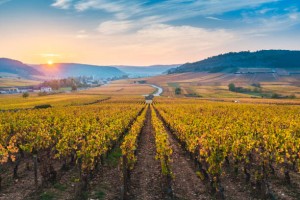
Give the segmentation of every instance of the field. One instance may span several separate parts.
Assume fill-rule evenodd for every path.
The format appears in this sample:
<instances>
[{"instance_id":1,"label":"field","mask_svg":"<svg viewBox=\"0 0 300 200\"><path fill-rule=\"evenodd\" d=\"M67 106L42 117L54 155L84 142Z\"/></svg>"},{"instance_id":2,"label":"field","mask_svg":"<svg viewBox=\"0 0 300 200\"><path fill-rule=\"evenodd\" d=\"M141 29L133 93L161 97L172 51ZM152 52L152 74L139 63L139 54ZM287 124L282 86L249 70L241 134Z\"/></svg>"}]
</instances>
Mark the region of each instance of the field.
<instances>
[{"instance_id":1,"label":"field","mask_svg":"<svg viewBox=\"0 0 300 200\"><path fill-rule=\"evenodd\" d=\"M40 105L49 104L52 106L57 107L74 105L78 105L95 102L96 101L107 98L106 96L96 95L92 95L77 93L71 93L69 94L56 94L44 96L38 96L38 94L30 94L29 98L24 98L23 99L22 94L8 95L1 95L0 98L0 110L19 109L33 108L34 107Z\"/></svg>"},{"instance_id":2,"label":"field","mask_svg":"<svg viewBox=\"0 0 300 200\"><path fill-rule=\"evenodd\" d=\"M88 104L114 97L115 96L126 96L130 98L136 98L137 95L141 98L142 95L151 93L155 90L151 86L144 85L121 84L117 82L109 85L75 92L69 93L62 93L44 96L39 96L35 93L31 93L28 98L23 98L22 94L8 95L0 95L0 110L24 109L31 108L39 105L48 104L55 107L69 106L80 105Z\"/></svg>"},{"instance_id":3,"label":"field","mask_svg":"<svg viewBox=\"0 0 300 200\"><path fill-rule=\"evenodd\" d=\"M141 84L130 84L126 81L117 81L110 85L72 93L52 95L43 97L32 96L27 99L17 96L7 96L0 98L5 109L28 108L24 110L0 112L0 164L0 199L24 199L28 200L47 199L219 199L297 199L300 195L300 176L299 172L300 162L300 120L300 108L296 105L279 105L283 104L297 104L298 100L242 99L243 103L232 103L232 98L225 98L224 102L214 102L210 99L198 98L176 98L156 97L153 105L145 105L142 95L153 92L154 88ZM54 108L42 109L32 109L33 105L50 103ZM169 84L169 87L177 87L177 84Z\"/></svg>"},{"instance_id":4,"label":"field","mask_svg":"<svg viewBox=\"0 0 300 200\"><path fill-rule=\"evenodd\" d=\"M3 87L16 87L31 86L36 85L40 83L39 81L36 81L24 79L18 79L16 76L15 78L0 78L0 88ZM1 73L0 76L1 77Z\"/></svg>"},{"instance_id":5,"label":"field","mask_svg":"<svg viewBox=\"0 0 300 200\"><path fill-rule=\"evenodd\" d=\"M149 94L155 91L155 89L147 85L135 84L131 84L127 82L129 81L125 81L119 80L121 81L115 81L112 83L108 85L103 86L87 90L81 92L79 93L88 94L98 94L114 96L118 96L122 95L129 96L139 96L147 94Z\"/></svg>"},{"instance_id":6,"label":"field","mask_svg":"<svg viewBox=\"0 0 300 200\"><path fill-rule=\"evenodd\" d=\"M177 74L165 75L141 79L139 80L147 80L148 83L159 85L163 87L164 91L163 95L171 97L177 96L174 93L176 87L180 87L182 91L181 97L188 96L192 97L196 95L205 98L243 98L260 97L260 94L247 94L232 92L228 90L228 84L233 83L239 86L249 88L252 83L260 83L263 93L277 93L283 95L289 95L293 94L298 97L300 97L300 88L299 75L287 76L275 76L272 74L234 74L212 73L185 73L181 74Z\"/></svg>"}]
</instances>

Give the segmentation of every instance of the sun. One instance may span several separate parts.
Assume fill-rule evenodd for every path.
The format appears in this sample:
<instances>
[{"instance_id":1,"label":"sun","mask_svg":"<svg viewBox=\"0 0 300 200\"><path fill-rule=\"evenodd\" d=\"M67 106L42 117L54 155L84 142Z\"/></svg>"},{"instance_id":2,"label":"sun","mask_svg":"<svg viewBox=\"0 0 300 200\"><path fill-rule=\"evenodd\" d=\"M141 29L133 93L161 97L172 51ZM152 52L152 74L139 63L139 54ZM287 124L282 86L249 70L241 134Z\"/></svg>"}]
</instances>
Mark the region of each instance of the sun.
<instances>
[{"instance_id":1,"label":"sun","mask_svg":"<svg viewBox=\"0 0 300 200\"><path fill-rule=\"evenodd\" d=\"M48 60L47 63L48 65L52 65L53 63L53 61L52 60Z\"/></svg>"}]
</instances>

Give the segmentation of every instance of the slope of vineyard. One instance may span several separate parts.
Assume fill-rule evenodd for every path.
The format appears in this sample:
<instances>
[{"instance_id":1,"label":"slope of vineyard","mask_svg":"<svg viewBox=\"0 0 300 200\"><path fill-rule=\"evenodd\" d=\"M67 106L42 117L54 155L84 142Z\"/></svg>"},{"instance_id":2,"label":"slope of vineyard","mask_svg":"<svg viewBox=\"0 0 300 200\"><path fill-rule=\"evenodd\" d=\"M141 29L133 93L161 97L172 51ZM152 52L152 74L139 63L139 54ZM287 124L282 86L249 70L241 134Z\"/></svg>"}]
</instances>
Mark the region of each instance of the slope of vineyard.
<instances>
[{"instance_id":1,"label":"slope of vineyard","mask_svg":"<svg viewBox=\"0 0 300 200\"><path fill-rule=\"evenodd\" d=\"M71 93L69 94L55 94L43 96L39 96L36 94L30 94L29 98L24 98L23 99L22 94L12 95L4 95L0 96L0 110L24 109L33 108L39 105L48 104L54 107L71 106L73 106L87 104L96 102L100 100L106 99L109 97L103 95L97 94L93 95L76 93Z\"/></svg>"},{"instance_id":2,"label":"slope of vineyard","mask_svg":"<svg viewBox=\"0 0 300 200\"><path fill-rule=\"evenodd\" d=\"M211 182L212 189L213 191L226 196L226 188L223 194L224 188L222 181L225 172L224 167L229 165L237 175L239 171L246 176L246 182L252 182L259 189L264 190L263 194L269 197L273 195L271 184L271 177L277 173L284 177L286 183L289 184L293 183L299 186L298 179L292 181L290 173L295 173L299 170L300 162L300 123L299 118L300 108L295 106L250 105L240 105L229 103L215 103L191 101L186 101L161 100L155 106L169 127L184 146L186 150L192 154L198 165L199 169L198 174L201 179ZM292 197L296 198L297 194L291 194Z\"/></svg>"},{"instance_id":3,"label":"slope of vineyard","mask_svg":"<svg viewBox=\"0 0 300 200\"><path fill-rule=\"evenodd\" d=\"M102 159L114 146L126 131L145 105L134 103L111 103L79 107L72 107L58 108L39 110L29 110L14 112L6 112L0 113L0 132L1 136L0 153L1 168L9 170L10 166L13 166L13 177L18 179L18 167L22 161L29 157L35 160L33 164L35 169L36 175L32 178L39 186L38 176L42 177L42 184L55 181L57 173L54 168L54 164L58 162L63 167L75 164L79 167L80 188L84 189L87 185L90 174L97 169ZM5 176L2 181L5 183Z\"/></svg>"},{"instance_id":4,"label":"slope of vineyard","mask_svg":"<svg viewBox=\"0 0 300 200\"><path fill-rule=\"evenodd\" d=\"M213 102L188 99L156 98L153 105L145 106L142 96L114 97L109 100L88 105L57 107L42 109L19 110L0 112L0 173L1 177L0 199L33 200L48 198L57 199L133 199L237 199L298 199L300 192L300 106L288 105L256 104L242 104L227 102Z\"/></svg>"}]
</instances>

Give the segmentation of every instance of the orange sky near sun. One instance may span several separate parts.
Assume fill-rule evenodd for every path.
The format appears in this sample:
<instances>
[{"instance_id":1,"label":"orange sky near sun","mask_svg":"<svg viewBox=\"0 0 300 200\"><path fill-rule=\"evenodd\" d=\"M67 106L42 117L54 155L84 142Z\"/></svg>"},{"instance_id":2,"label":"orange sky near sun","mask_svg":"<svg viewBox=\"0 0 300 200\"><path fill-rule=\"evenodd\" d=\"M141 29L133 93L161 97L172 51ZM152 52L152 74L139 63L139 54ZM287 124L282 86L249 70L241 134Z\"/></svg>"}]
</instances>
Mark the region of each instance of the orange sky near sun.
<instances>
[{"instance_id":1,"label":"orange sky near sun","mask_svg":"<svg viewBox=\"0 0 300 200\"><path fill-rule=\"evenodd\" d=\"M46 64L50 59L53 63L66 62L83 63L87 64L106 65L138 65L169 64L178 64L190 61L195 61L205 57L210 54L202 49L193 48L183 44L183 42L176 39L165 39L157 36L147 41L145 36L122 35L119 36L99 35L99 33L93 33L85 37L78 37L78 33L68 29L51 27L42 28L38 31L27 29L22 32L15 32L8 30L7 34L1 35L1 42L0 49L1 57L5 57L18 60L28 64ZM211 52L212 56L216 52Z\"/></svg>"}]
</instances>

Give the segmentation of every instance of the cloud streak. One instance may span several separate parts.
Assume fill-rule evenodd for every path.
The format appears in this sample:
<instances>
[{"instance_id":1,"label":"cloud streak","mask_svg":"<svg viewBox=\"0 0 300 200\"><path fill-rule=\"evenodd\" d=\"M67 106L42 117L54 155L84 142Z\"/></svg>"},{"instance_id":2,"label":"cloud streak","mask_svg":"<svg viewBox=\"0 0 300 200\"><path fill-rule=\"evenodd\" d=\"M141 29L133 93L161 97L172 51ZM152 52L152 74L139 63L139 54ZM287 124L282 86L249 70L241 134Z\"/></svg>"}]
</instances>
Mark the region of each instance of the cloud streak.
<instances>
[{"instance_id":1,"label":"cloud streak","mask_svg":"<svg viewBox=\"0 0 300 200\"><path fill-rule=\"evenodd\" d=\"M121 55L125 52L130 52L127 59L137 59L141 58L148 60L154 57L162 62L165 62L173 57L174 62L182 62L182 57L193 59L202 52L216 48L221 47L226 44L235 41L240 38L233 32L221 29L210 29L198 28L190 26L175 26L163 24L155 24L144 27L139 30L138 31L126 34L121 34L116 37L112 34L104 35L103 34L98 36L97 40L101 41L101 45L105 48L106 53L109 52L115 55ZM142 63L142 60L138 61ZM135 57L138 55L139 58Z\"/></svg>"},{"instance_id":2,"label":"cloud streak","mask_svg":"<svg viewBox=\"0 0 300 200\"><path fill-rule=\"evenodd\" d=\"M223 21L225 20L215 17L209 16L205 18L208 19L218 21Z\"/></svg>"},{"instance_id":3,"label":"cloud streak","mask_svg":"<svg viewBox=\"0 0 300 200\"><path fill-rule=\"evenodd\" d=\"M224 13L241 9L252 8L263 4L280 1L281 0L255 0L249 1L231 0L227 0L224 4L223 0L206 1L200 0L193 0L189 1L183 0L170 0L162 1L157 3L151 4L151 0L143 1L139 1L117 0L113 1L109 0L82 0L78 1L64 0L57 0L53 5L64 9L72 7L81 12L91 10L101 10L113 14L115 18L125 20L123 19L141 18L149 16L154 16L159 15L168 21L168 20L172 20L185 18L197 16L207 16Z\"/></svg>"},{"instance_id":4,"label":"cloud streak","mask_svg":"<svg viewBox=\"0 0 300 200\"><path fill-rule=\"evenodd\" d=\"M55 7L62 9L69 9L71 7L73 0L55 0L55 2L51 5L54 7Z\"/></svg>"}]
</instances>

